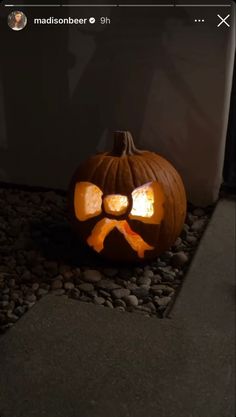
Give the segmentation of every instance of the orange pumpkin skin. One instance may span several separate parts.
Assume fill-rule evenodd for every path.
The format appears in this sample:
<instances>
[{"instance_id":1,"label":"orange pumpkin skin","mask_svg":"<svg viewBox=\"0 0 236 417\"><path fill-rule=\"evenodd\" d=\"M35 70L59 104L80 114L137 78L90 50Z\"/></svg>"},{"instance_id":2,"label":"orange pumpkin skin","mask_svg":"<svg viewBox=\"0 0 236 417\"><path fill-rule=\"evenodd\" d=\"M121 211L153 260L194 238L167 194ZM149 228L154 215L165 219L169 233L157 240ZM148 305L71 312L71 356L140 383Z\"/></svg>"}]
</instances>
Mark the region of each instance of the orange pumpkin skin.
<instances>
[{"instance_id":1,"label":"orange pumpkin skin","mask_svg":"<svg viewBox=\"0 0 236 417\"><path fill-rule=\"evenodd\" d=\"M69 208L71 219L76 230L84 242L88 242L91 232L101 219L115 217L105 213L103 203L101 213L84 221L79 220L75 208L75 192L76 184L83 182L88 182L97 186L102 192L104 197L108 195L124 195L128 197L129 205L125 213L115 219L120 220L126 220L132 231L138 234L153 249L145 250L144 256L140 257L137 252L133 249L120 231L116 227L105 237L103 249L99 253L108 260L116 262L139 262L154 259L166 250L170 248L182 231L186 214L186 196L182 179L176 170L166 159L155 153L136 149L130 133L125 131L114 132L114 146L112 152L101 153L93 156L79 166L72 179L69 188ZM164 201L154 201L154 208L162 210L162 219L155 224L150 224L128 217L132 207L132 192L139 187L152 182L157 182L164 196Z\"/></svg>"}]
</instances>

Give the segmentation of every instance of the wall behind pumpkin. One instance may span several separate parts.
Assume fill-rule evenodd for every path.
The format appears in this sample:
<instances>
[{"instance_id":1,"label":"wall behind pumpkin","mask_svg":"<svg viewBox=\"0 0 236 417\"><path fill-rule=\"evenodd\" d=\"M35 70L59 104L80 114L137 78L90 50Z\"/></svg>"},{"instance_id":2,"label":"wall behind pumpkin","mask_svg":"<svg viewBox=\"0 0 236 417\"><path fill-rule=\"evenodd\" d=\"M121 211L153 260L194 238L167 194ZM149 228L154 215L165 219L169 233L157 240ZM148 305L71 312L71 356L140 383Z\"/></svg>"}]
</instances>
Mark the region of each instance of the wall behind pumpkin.
<instances>
[{"instance_id":1,"label":"wall behind pumpkin","mask_svg":"<svg viewBox=\"0 0 236 417\"><path fill-rule=\"evenodd\" d=\"M217 28L214 19L209 15L210 24L200 27L193 24L194 10L181 8L177 10L161 9L150 15L150 10L132 9L132 17L128 8L116 12L111 8L105 8L102 13L112 19L112 24L107 27L86 26L36 27L31 21L34 11L27 9L29 27L20 33L11 32L5 23L6 13L1 13L0 37L6 39L4 50L1 54L1 78L0 119L5 121L0 132L0 181L22 184L66 189L71 176L77 165L91 154L111 147L111 132L115 129L127 129L132 132L136 142L141 148L152 150L161 154L174 164L182 175L187 191L189 201L201 205L211 204L217 199L222 177L235 44L235 15L231 15L231 28ZM78 9L72 8L66 12L71 16L78 17ZM94 16L101 11L96 8ZM79 15L84 15L82 7Z\"/></svg>"}]
</instances>

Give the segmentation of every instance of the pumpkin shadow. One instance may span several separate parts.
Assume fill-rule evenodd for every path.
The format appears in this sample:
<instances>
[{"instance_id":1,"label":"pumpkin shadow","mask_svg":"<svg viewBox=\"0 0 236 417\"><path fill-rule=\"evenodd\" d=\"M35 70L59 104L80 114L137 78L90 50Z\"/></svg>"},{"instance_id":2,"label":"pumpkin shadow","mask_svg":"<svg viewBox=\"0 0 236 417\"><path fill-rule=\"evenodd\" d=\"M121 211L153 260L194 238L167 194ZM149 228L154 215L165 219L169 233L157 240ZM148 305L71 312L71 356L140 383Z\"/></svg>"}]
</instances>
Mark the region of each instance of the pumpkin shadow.
<instances>
[{"instance_id":1,"label":"pumpkin shadow","mask_svg":"<svg viewBox=\"0 0 236 417\"><path fill-rule=\"evenodd\" d=\"M162 41L166 20L172 17L179 17L188 22L188 18L185 12L181 10L153 10L150 20L150 10L130 8L115 8L111 13L112 25L104 25L104 29L98 31L94 26L78 28L79 35L83 37L83 42L92 42L94 46L93 52L85 67L72 92L70 101L66 112L63 116L66 134L70 146L66 156L70 158L70 164L76 166L79 157L91 155L96 150L107 150L110 146L110 136L112 131L122 129L131 131L139 144L149 98L148 94L151 88L153 77L157 68L163 68L167 74L171 84L180 84L186 95L191 95L183 80L175 72L175 79L173 75L174 63ZM80 57L74 49L74 66ZM79 139L74 141L75 131ZM102 139L104 134L106 144ZM156 55L157 44L159 49ZM132 24L135 19L136 25Z\"/></svg>"},{"instance_id":2,"label":"pumpkin shadow","mask_svg":"<svg viewBox=\"0 0 236 417\"><path fill-rule=\"evenodd\" d=\"M70 264L71 266L92 265L98 265L99 260L93 252L81 242L77 239L69 224L65 221L52 222L45 220L32 222L30 225L31 235L34 245L46 259L51 260L59 261L62 263Z\"/></svg>"}]
</instances>

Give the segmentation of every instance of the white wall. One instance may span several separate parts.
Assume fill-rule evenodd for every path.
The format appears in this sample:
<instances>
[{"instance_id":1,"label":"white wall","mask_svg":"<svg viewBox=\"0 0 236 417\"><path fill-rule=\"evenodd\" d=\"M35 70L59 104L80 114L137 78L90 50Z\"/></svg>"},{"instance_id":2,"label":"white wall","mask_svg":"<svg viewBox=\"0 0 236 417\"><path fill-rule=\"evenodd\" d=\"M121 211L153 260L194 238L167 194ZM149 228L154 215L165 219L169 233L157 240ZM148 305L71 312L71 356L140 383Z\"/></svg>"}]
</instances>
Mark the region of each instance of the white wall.
<instances>
[{"instance_id":1,"label":"white wall","mask_svg":"<svg viewBox=\"0 0 236 417\"><path fill-rule=\"evenodd\" d=\"M206 205L216 201L221 184L235 45L235 18L231 15L231 28L217 28L217 16L205 14L209 23L202 26L194 25L194 9L178 9L178 16L169 10L158 11L160 20L145 17L145 11L136 10L136 18L130 16L129 11L118 11L124 14L120 20L113 15L113 10L106 8L102 13L112 19L112 25L106 29L93 27L63 29L32 27L31 33L25 31L21 39L12 37L12 33L5 33L7 46L2 57L4 90L5 97L0 100L0 118L6 117L7 134L4 139L4 127L0 132L5 149L0 148L0 180L22 184L66 188L72 174L77 165L92 153L111 147L110 132L114 129L129 129L136 139L137 145L144 149L150 149L163 155L175 165L183 177L189 200L195 204ZM72 8L69 15L78 16L78 10Z\"/></svg>"}]
</instances>

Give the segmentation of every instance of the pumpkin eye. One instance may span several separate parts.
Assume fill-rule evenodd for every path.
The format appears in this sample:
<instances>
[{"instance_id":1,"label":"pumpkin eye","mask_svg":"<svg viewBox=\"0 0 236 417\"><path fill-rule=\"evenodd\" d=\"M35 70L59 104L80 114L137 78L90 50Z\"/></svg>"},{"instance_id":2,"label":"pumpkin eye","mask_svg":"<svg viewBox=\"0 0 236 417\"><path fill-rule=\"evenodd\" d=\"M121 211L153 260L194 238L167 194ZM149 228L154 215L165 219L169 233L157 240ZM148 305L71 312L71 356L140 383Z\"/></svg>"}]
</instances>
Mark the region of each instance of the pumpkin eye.
<instances>
[{"instance_id":1,"label":"pumpkin eye","mask_svg":"<svg viewBox=\"0 0 236 417\"><path fill-rule=\"evenodd\" d=\"M102 211L102 191L95 185L89 182L80 182L76 184L74 194L74 208L76 217L81 221L84 221L92 217L99 215Z\"/></svg>"},{"instance_id":2,"label":"pumpkin eye","mask_svg":"<svg viewBox=\"0 0 236 417\"><path fill-rule=\"evenodd\" d=\"M137 188L132 192L132 199L133 203L131 213L130 211L129 218L132 219L139 220L145 223L156 224L160 223L164 216L164 211L163 207L164 199L164 194L160 186L156 180L155 182L151 182Z\"/></svg>"},{"instance_id":3,"label":"pumpkin eye","mask_svg":"<svg viewBox=\"0 0 236 417\"><path fill-rule=\"evenodd\" d=\"M107 213L119 216L125 213L127 209L129 202L128 204L128 200L127 196L114 194L112 195L105 196L103 201L105 212Z\"/></svg>"}]
</instances>

